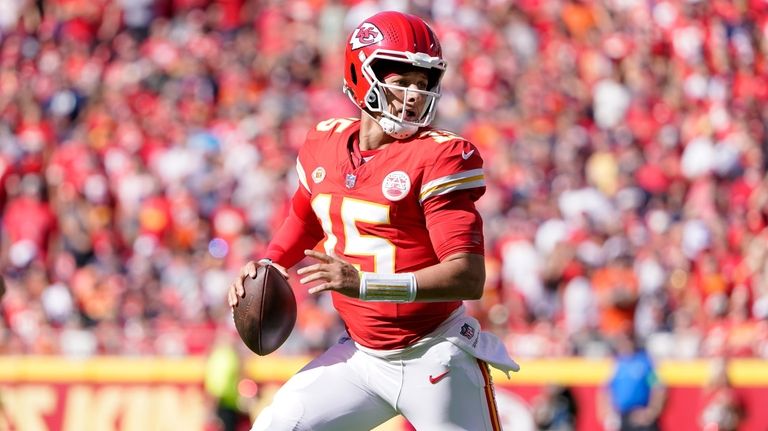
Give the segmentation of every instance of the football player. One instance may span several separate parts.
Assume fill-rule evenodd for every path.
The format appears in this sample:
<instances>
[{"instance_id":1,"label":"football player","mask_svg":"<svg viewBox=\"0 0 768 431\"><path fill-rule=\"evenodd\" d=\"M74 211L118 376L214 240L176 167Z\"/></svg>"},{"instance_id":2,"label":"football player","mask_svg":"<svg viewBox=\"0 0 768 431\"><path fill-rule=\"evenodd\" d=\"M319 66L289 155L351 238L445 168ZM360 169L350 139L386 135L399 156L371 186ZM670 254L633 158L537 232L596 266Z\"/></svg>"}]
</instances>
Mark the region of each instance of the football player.
<instances>
[{"instance_id":1,"label":"football player","mask_svg":"<svg viewBox=\"0 0 768 431\"><path fill-rule=\"evenodd\" d=\"M257 265L275 265L283 272L308 256L313 262L297 271L313 295L329 292L347 331L334 346L303 368L282 387L254 423L253 430L368 430L400 414L419 430L500 430L489 365L508 373L519 369L496 336L480 330L477 320L467 315L461 301L481 298L485 279L482 221L474 204L485 192L482 156L474 145L456 134L430 127L440 95L440 82L447 67L435 32L419 17L397 12L382 12L363 21L347 39L344 68L344 91L361 110L361 117L327 119L310 131L298 155L297 168L300 183L293 199L290 214L270 243L264 259L246 264L229 289L228 300L232 307L244 293L243 279L255 276ZM323 252L313 250L321 242Z\"/></svg>"}]
</instances>

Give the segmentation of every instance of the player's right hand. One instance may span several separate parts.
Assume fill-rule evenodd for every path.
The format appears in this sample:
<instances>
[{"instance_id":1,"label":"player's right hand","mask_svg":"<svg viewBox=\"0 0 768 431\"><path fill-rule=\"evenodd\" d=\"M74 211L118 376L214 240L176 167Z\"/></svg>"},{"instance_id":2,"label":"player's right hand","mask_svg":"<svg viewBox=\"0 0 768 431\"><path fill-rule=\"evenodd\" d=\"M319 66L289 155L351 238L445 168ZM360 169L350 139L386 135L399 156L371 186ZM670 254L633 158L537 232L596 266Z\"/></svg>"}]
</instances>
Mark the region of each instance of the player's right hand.
<instances>
[{"instance_id":1,"label":"player's right hand","mask_svg":"<svg viewBox=\"0 0 768 431\"><path fill-rule=\"evenodd\" d=\"M349 297L355 298L359 298L360 273L353 265L332 253L330 255L313 250L305 250L305 255L314 259L320 262L298 269L297 274L306 276L301 279L300 283L305 284L320 281L321 283L312 287L307 291L311 294L316 294L325 291L335 291Z\"/></svg>"},{"instance_id":2,"label":"player's right hand","mask_svg":"<svg viewBox=\"0 0 768 431\"><path fill-rule=\"evenodd\" d=\"M281 265L274 262L270 262L265 259L257 261L249 261L242 267L238 276L229 287L227 296L228 298L228 304L233 311L238 302L238 299L244 296L245 292L244 286L244 282L247 277L254 279L256 278L257 271L257 267L270 265L275 267L287 280L289 276L285 268Z\"/></svg>"}]
</instances>

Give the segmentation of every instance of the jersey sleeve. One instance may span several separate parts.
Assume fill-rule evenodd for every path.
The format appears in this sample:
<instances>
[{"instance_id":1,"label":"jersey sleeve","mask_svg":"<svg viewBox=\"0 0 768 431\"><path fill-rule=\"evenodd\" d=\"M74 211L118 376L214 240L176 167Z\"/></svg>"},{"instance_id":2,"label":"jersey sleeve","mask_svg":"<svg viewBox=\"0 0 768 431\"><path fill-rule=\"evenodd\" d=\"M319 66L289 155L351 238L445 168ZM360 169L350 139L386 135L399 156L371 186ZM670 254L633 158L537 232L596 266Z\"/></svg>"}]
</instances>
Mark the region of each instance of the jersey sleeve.
<instances>
[{"instance_id":1,"label":"jersey sleeve","mask_svg":"<svg viewBox=\"0 0 768 431\"><path fill-rule=\"evenodd\" d=\"M307 140L300 150L296 162L296 172L299 184L293 196L288 215L283 223L273 236L267 248L266 257L288 268L293 266L303 259L305 249L312 249L324 236L321 226L311 206L312 192L305 167L311 168L313 161L308 145L312 134L309 134Z\"/></svg>"},{"instance_id":2,"label":"jersey sleeve","mask_svg":"<svg viewBox=\"0 0 768 431\"><path fill-rule=\"evenodd\" d=\"M483 171L483 161L476 147L465 140L458 139L441 145L440 150L433 164L426 166L419 195L419 199L422 206L428 200L437 196L445 195L460 190L469 190L476 201L485 191L485 181Z\"/></svg>"},{"instance_id":3,"label":"jersey sleeve","mask_svg":"<svg viewBox=\"0 0 768 431\"><path fill-rule=\"evenodd\" d=\"M485 181L483 171L483 160L477 149L470 143L464 140L455 140L443 145L434 163L426 168L420 192L420 201L423 206L426 222L433 248L440 260L456 253L467 253L484 254L484 244L482 219L474 204L485 193Z\"/></svg>"},{"instance_id":4,"label":"jersey sleeve","mask_svg":"<svg viewBox=\"0 0 768 431\"><path fill-rule=\"evenodd\" d=\"M281 226L274 235L267 248L266 257L289 269L303 259L305 249L312 249L324 236L322 228L311 207L311 194L300 184L293 196L288 216Z\"/></svg>"},{"instance_id":5,"label":"jersey sleeve","mask_svg":"<svg viewBox=\"0 0 768 431\"><path fill-rule=\"evenodd\" d=\"M433 248L439 260L443 260L450 255L458 253L465 253L484 254L484 243L482 219L474 205L475 199L471 191L462 190L448 195L442 195L429 200L424 206L427 226Z\"/></svg>"}]
</instances>

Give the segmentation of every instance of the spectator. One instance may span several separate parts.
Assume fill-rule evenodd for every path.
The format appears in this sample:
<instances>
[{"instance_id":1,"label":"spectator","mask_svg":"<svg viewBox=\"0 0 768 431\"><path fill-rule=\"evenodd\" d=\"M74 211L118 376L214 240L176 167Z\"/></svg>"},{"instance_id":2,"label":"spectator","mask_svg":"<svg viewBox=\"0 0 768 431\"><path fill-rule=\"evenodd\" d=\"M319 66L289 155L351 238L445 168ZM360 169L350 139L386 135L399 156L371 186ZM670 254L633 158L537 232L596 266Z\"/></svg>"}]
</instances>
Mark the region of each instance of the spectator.
<instances>
[{"instance_id":1,"label":"spectator","mask_svg":"<svg viewBox=\"0 0 768 431\"><path fill-rule=\"evenodd\" d=\"M605 427L610 430L631 431L654 431L659 429L659 419L664 407L666 396L666 390L658 378L654 365L648 355L638 344L631 331L623 331L614 336L612 340L615 353L615 368L613 374L608 383L601 393L598 403L598 416L606 419Z\"/></svg>"},{"instance_id":2,"label":"spectator","mask_svg":"<svg viewBox=\"0 0 768 431\"><path fill-rule=\"evenodd\" d=\"M7 423L6 415L4 407L2 402L2 398L0 396L0 424ZM6 290L4 278L0 274L0 300L1 302ZM4 334L0 333L0 337ZM2 310L0 307L0 311Z\"/></svg>"},{"instance_id":3,"label":"spectator","mask_svg":"<svg viewBox=\"0 0 768 431\"><path fill-rule=\"evenodd\" d=\"M599 326L601 333L608 337L630 330L634 328L634 314L638 296L637 278L631 266L631 258L622 251L620 255L612 259L604 266L594 271L592 278L592 285L597 297L600 316Z\"/></svg>"},{"instance_id":4,"label":"spectator","mask_svg":"<svg viewBox=\"0 0 768 431\"><path fill-rule=\"evenodd\" d=\"M728 377L728 361L721 357L713 360L711 364L710 373L706 386L702 389L701 408L699 421L702 431L737 431L744 415L743 406Z\"/></svg>"},{"instance_id":5,"label":"spectator","mask_svg":"<svg viewBox=\"0 0 768 431\"><path fill-rule=\"evenodd\" d=\"M572 392L569 388L556 385L551 385L544 388L543 392L533 401L533 417L538 430L545 431L572 431L576 429L576 422L578 410L576 400Z\"/></svg>"},{"instance_id":6,"label":"spectator","mask_svg":"<svg viewBox=\"0 0 768 431\"><path fill-rule=\"evenodd\" d=\"M3 218L2 255L11 266L17 268L24 268L34 262L49 264L48 260L56 241L55 235L57 227L57 221L55 213L44 196L44 184L39 176L35 174L27 174L21 180L18 191L11 198Z\"/></svg>"},{"instance_id":7,"label":"spectator","mask_svg":"<svg viewBox=\"0 0 768 431\"><path fill-rule=\"evenodd\" d=\"M190 0L51 1L7 1L0 17L0 199L4 244L0 253L9 286L5 314L11 342L2 347L11 353L33 353L51 342L20 342L25 339L86 332L115 333L121 342L88 343L83 352L137 353L202 354L211 331L229 319L225 304L210 300L244 262L261 255L271 233L286 214L286 203L298 180L291 170L306 131L322 118L354 116L356 109L338 90L341 53L336 44L348 34L344 26L389 4L432 18L448 62L436 126L454 131L476 144L486 159L487 198L478 205L486 225L489 292L469 308L524 355L596 354L594 328L631 324L669 356L716 356L724 346L740 356L768 356L760 326L768 315L768 185L765 158L765 69L767 8L748 2L536 2L449 2ZM299 306L319 317L300 321L290 352L306 353L328 347L322 330L339 324L329 306L307 302ZM41 264L54 298L71 298L72 306L35 308L28 293L14 288ZM199 340L178 345L150 342L154 331L190 332ZM630 294L602 295L616 287L606 273L619 273ZM550 259L560 247L569 252L564 262ZM184 326L161 323L187 313ZM617 263L616 244L632 259ZM599 323L584 318L597 306ZM171 260L174 273L193 277L164 276ZM568 349L551 348L566 336Z\"/></svg>"},{"instance_id":8,"label":"spectator","mask_svg":"<svg viewBox=\"0 0 768 431\"><path fill-rule=\"evenodd\" d=\"M207 359L205 371L204 385L206 393L210 396L213 403L218 425L216 429L223 431L235 431L239 429L243 422L248 423L248 415L241 411L238 388L242 375L242 363L235 344L240 341L232 330L225 330L219 332L214 346Z\"/></svg>"}]
</instances>

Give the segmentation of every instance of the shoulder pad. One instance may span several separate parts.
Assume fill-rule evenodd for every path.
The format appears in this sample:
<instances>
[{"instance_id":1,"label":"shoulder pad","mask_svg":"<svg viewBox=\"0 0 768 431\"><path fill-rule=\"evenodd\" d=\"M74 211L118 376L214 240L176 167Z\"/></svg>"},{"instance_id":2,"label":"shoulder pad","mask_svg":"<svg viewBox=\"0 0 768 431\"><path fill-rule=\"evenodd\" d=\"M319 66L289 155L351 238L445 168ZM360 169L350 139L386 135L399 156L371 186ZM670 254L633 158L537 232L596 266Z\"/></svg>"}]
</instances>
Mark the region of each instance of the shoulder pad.
<instances>
[{"instance_id":1,"label":"shoulder pad","mask_svg":"<svg viewBox=\"0 0 768 431\"><path fill-rule=\"evenodd\" d=\"M464 141L465 139L458 135L452 132L444 130L436 129L427 129L422 131L417 135L419 139L428 140L433 141L438 144L441 144L456 140L460 140Z\"/></svg>"},{"instance_id":2,"label":"shoulder pad","mask_svg":"<svg viewBox=\"0 0 768 431\"><path fill-rule=\"evenodd\" d=\"M348 118L333 118L321 121L315 125L314 129L310 130L309 135L326 135L334 133L341 133L360 120L358 118L350 117Z\"/></svg>"}]
</instances>

